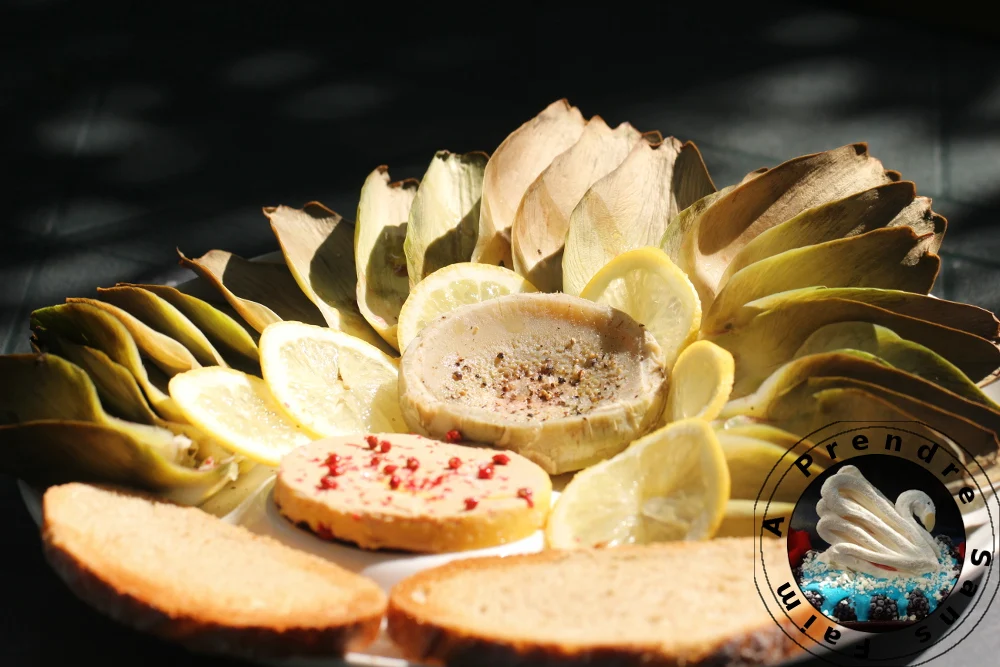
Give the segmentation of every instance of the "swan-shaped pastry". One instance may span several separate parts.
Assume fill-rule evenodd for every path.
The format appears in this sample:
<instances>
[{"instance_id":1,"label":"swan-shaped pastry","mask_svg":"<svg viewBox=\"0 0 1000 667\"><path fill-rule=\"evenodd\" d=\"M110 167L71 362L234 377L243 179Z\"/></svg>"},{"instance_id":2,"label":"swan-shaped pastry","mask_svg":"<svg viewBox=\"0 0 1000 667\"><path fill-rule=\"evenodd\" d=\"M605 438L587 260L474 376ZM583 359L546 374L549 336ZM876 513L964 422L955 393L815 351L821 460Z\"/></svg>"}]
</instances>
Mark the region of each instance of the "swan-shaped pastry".
<instances>
[{"instance_id":1,"label":"swan-shaped pastry","mask_svg":"<svg viewBox=\"0 0 1000 667\"><path fill-rule=\"evenodd\" d=\"M817 557L830 566L858 571L882 577L892 570L914 575L935 571L939 566L937 545L929 530L933 529L935 518L935 505L927 494L918 490L908 490L899 495L894 505L853 466L846 466L825 481L821 489L821 498L816 507L819 520L816 528L818 535L831 546Z\"/></svg>"}]
</instances>

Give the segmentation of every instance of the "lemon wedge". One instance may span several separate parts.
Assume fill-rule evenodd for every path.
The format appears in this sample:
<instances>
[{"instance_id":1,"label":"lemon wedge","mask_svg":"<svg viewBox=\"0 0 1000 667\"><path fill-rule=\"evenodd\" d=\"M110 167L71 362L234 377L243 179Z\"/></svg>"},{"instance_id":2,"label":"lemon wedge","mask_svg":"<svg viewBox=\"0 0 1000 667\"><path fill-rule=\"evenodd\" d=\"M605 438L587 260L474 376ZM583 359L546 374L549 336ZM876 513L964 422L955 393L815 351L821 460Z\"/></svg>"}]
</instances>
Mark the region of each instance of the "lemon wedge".
<instances>
[{"instance_id":1,"label":"lemon wedge","mask_svg":"<svg viewBox=\"0 0 1000 667\"><path fill-rule=\"evenodd\" d=\"M577 474L564 490L551 513L546 529L546 542L549 547L562 549L669 541L709 539L714 535L724 515L729 493L730 477L723 453L712 429L704 420L692 419L672 423L635 441L624 452Z\"/></svg>"},{"instance_id":2,"label":"lemon wedge","mask_svg":"<svg viewBox=\"0 0 1000 667\"><path fill-rule=\"evenodd\" d=\"M369 343L343 332L298 322L284 321L271 324L262 333L259 343L262 374L268 387L285 413L314 437L320 437L369 432L400 432L406 430L399 407L397 386L398 370L397 362Z\"/></svg>"},{"instance_id":3,"label":"lemon wedge","mask_svg":"<svg viewBox=\"0 0 1000 667\"><path fill-rule=\"evenodd\" d=\"M695 342L683 349L673 367L665 417L665 421L676 421L695 417L710 421L717 417L728 400L734 383L735 364L732 354L714 343L702 340Z\"/></svg>"},{"instance_id":4,"label":"lemon wedge","mask_svg":"<svg viewBox=\"0 0 1000 667\"><path fill-rule=\"evenodd\" d=\"M188 420L217 439L237 453L269 466L277 466L284 455L296 447L306 444L313 439L304 430L285 416L263 380L236 370L217 366L196 369L176 375L170 380L168 388L171 397Z\"/></svg>"},{"instance_id":5,"label":"lemon wedge","mask_svg":"<svg viewBox=\"0 0 1000 667\"><path fill-rule=\"evenodd\" d=\"M664 365L671 369L681 350L694 340L700 328L701 316L701 305L696 289L686 275L659 248L644 247L623 253L609 262L595 274L580 293L581 297L621 310L645 326L654 336L662 348Z\"/></svg>"},{"instance_id":6,"label":"lemon wedge","mask_svg":"<svg viewBox=\"0 0 1000 667\"><path fill-rule=\"evenodd\" d=\"M397 336L400 352L431 321L459 307L510 294L538 292L533 285L513 271L499 266L472 262L465 262L450 265L433 272L412 288L399 314Z\"/></svg>"}]
</instances>

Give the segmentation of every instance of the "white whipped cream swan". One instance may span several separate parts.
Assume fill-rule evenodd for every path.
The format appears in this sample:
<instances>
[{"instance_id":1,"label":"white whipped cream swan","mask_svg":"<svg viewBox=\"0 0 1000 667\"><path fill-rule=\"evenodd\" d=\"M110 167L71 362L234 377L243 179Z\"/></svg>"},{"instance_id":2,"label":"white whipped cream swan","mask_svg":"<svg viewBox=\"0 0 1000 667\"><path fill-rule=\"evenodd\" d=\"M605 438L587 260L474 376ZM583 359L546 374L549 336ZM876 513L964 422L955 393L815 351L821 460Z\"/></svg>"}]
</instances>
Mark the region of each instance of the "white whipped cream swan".
<instances>
[{"instance_id":1,"label":"white whipped cream swan","mask_svg":"<svg viewBox=\"0 0 1000 667\"><path fill-rule=\"evenodd\" d=\"M816 558L832 567L854 570L881 577L888 576L887 567L911 576L938 570L938 547L929 530L934 528L935 506L928 495L918 490L908 490L899 495L894 505L853 466L845 466L821 486L821 498L816 507L819 518L816 533L831 546ZM913 517L918 517L926 529Z\"/></svg>"}]
</instances>

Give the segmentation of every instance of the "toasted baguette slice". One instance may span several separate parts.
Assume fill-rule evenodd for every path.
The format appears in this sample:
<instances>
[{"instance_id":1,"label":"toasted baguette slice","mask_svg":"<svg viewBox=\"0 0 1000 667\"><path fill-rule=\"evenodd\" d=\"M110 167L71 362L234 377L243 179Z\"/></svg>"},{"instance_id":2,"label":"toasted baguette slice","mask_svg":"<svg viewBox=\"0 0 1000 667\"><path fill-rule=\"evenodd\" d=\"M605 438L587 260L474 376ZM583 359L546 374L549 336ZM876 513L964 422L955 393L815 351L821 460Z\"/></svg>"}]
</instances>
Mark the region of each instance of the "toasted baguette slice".
<instances>
[{"instance_id":1,"label":"toasted baguette slice","mask_svg":"<svg viewBox=\"0 0 1000 667\"><path fill-rule=\"evenodd\" d=\"M123 624L178 642L195 651L262 657L301 655L335 655L367 645L378 635L387 597L375 583L317 557L305 554L194 509L181 507L114 490L74 483L49 488L43 499L43 547L49 563L79 597Z\"/></svg>"},{"instance_id":2,"label":"toasted baguette slice","mask_svg":"<svg viewBox=\"0 0 1000 667\"><path fill-rule=\"evenodd\" d=\"M766 665L782 661L800 650L774 621L758 595L753 578L754 540L745 538L594 550L553 551L521 556L480 558L458 561L413 576L399 583L391 592L387 632L407 658L449 664L485 664L513 666L540 664L566 666L601 664L628 665ZM782 541L767 540L764 551L781 558Z\"/></svg>"}]
</instances>

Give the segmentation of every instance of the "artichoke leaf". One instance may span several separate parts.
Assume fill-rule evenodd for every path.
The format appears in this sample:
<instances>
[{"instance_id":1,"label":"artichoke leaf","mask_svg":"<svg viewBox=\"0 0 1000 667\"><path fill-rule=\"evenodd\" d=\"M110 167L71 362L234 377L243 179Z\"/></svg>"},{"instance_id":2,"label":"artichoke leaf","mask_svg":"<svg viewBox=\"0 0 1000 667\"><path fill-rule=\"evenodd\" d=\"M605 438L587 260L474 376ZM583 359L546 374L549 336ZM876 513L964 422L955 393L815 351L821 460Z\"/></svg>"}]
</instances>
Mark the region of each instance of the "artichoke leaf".
<instances>
[{"instance_id":1,"label":"artichoke leaf","mask_svg":"<svg viewBox=\"0 0 1000 667\"><path fill-rule=\"evenodd\" d=\"M39 348L63 358L85 372L93 384L101 404L116 416L134 423L160 427L176 435L190 439L197 446L193 453L199 463L207 460L222 461L236 460L240 466L240 473L253 465L248 459L234 454L213 437L192 424L169 421L160 417L152 410L136 380L125 367L115 362L102 351L83 345L78 345L53 332L40 329L36 331Z\"/></svg>"},{"instance_id":2,"label":"artichoke leaf","mask_svg":"<svg viewBox=\"0 0 1000 667\"><path fill-rule=\"evenodd\" d=\"M404 245L410 289L436 270L452 264L469 261L476 246L479 224L484 172L489 158L485 153L477 152L462 154L439 151L433 158L420 183L410 208Z\"/></svg>"},{"instance_id":3,"label":"artichoke leaf","mask_svg":"<svg viewBox=\"0 0 1000 667\"><path fill-rule=\"evenodd\" d=\"M215 287L239 315L258 333L271 323L284 320L300 321L317 325L325 324L322 314L310 300L301 292L287 266L271 262L252 262L225 251L212 250L199 258L191 260L178 251L181 265L191 269L207 282Z\"/></svg>"},{"instance_id":4,"label":"artichoke leaf","mask_svg":"<svg viewBox=\"0 0 1000 667\"><path fill-rule=\"evenodd\" d=\"M179 310L153 292L136 287L124 285L118 285L114 287L97 289L99 298L104 302L109 303L130 314L149 327L174 340L186 348L200 365L207 366L215 365L228 366L225 360L201 330Z\"/></svg>"},{"instance_id":5,"label":"artichoke leaf","mask_svg":"<svg viewBox=\"0 0 1000 667\"><path fill-rule=\"evenodd\" d=\"M380 166L368 176L361 190L355 227L354 247L357 276L357 304L363 316L387 343L398 350L397 331L399 313L409 293L409 278L404 246L410 209L419 183L415 178L391 183L387 166Z\"/></svg>"},{"instance_id":6,"label":"artichoke leaf","mask_svg":"<svg viewBox=\"0 0 1000 667\"><path fill-rule=\"evenodd\" d=\"M965 457L964 452L950 443L945 435L912 414L873 394L856 387L815 390L807 381L776 397L770 406L765 423L795 434L799 434L816 442L821 442L841 431L849 429L854 425L875 426L880 422L885 423L888 428L904 430L931 441L940 443L961 459ZM905 457L915 460L917 447L905 447L899 453Z\"/></svg>"},{"instance_id":7,"label":"artichoke leaf","mask_svg":"<svg viewBox=\"0 0 1000 667\"><path fill-rule=\"evenodd\" d=\"M282 319L294 319L311 324L322 324L362 339L389 353L391 349L362 316L357 304L357 272L355 268L353 246L354 228L340 216L317 202L310 202L300 210L285 206L271 207L263 209L281 248L294 283L298 286L296 294L307 297L322 318L318 323L282 315Z\"/></svg>"},{"instance_id":8,"label":"artichoke leaf","mask_svg":"<svg viewBox=\"0 0 1000 667\"><path fill-rule=\"evenodd\" d=\"M720 414L720 418L725 419L741 414L755 417L765 412L777 395L811 378L836 377L865 382L915 399L963 418L993 432L1000 432L1000 412L982 404L970 401L912 373L893 367L877 357L861 351L830 352L800 357L785 364L769 376L754 393L728 402Z\"/></svg>"},{"instance_id":9,"label":"artichoke leaf","mask_svg":"<svg viewBox=\"0 0 1000 667\"><path fill-rule=\"evenodd\" d=\"M783 520L786 526L790 524L796 505L792 502L759 502L755 500L734 498L727 502L724 517L714 535L715 538L732 537L761 537L761 522L765 517L769 520ZM767 538L778 539L770 533L765 531L763 535Z\"/></svg>"},{"instance_id":10,"label":"artichoke leaf","mask_svg":"<svg viewBox=\"0 0 1000 667\"><path fill-rule=\"evenodd\" d=\"M198 469L183 466L164 457L160 451L132 433L100 423L65 420L40 420L0 427L0 471L40 486L65 483L73 481L112 484L133 487L152 492L167 500L186 505L196 505L204 502L235 478L235 464L229 463Z\"/></svg>"},{"instance_id":11,"label":"artichoke leaf","mask_svg":"<svg viewBox=\"0 0 1000 667\"><path fill-rule=\"evenodd\" d=\"M779 304L833 299L848 300L869 305L901 315L930 322L965 332L995 342L1000 332L1000 322L992 312L969 304L941 299L926 295L897 290L875 288L829 287L810 287L787 291L760 298L746 304L731 321L732 326L737 326L761 312L772 309Z\"/></svg>"},{"instance_id":12,"label":"artichoke leaf","mask_svg":"<svg viewBox=\"0 0 1000 667\"><path fill-rule=\"evenodd\" d=\"M4 379L0 391L0 424L15 424L47 420L93 422L120 430L155 450L166 460L176 463L189 465L193 463L194 442L185 437L178 437L169 431L153 426L129 422L109 415L104 412L95 386L85 371L70 362L52 354L21 354L0 356L0 374Z\"/></svg>"},{"instance_id":13,"label":"artichoke leaf","mask_svg":"<svg viewBox=\"0 0 1000 667\"><path fill-rule=\"evenodd\" d=\"M238 357L237 366L244 365L247 361L254 365L259 363L259 355L256 341L260 336L255 330L244 325L238 320L240 316L225 301L212 303L186 293L175 287L163 285L118 283L119 285L142 289L152 293L169 303L191 321L209 340L214 347L225 355L229 354L228 362L233 363L233 357ZM194 283L202 284L199 280Z\"/></svg>"},{"instance_id":14,"label":"artichoke leaf","mask_svg":"<svg viewBox=\"0 0 1000 667\"><path fill-rule=\"evenodd\" d=\"M558 155L528 187L516 211L511 230L514 269L542 291L554 292L562 290L562 260L564 244L569 227L571 213L590 187L620 165L644 135L627 123L623 123L612 130L600 116L594 116L587 123L581 136L569 149ZM657 134L654 141L659 144L663 139Z\"/></svg>"},{"instance_id":15,"label":"artichoke leaf","mask_svg":"<svg viewBox=\"0 0 1000 667\"><path fill-rule=\"evenodd\" d=\"M1000 412L1000 406L989 397L959 369L931 349L902 338L888 328L864 322L839 322L822 327L811 334L794 355L795 359L808 355L851 350L866 352L899 369L914 374L970 401L980 404L993 411Z\"/></svg>"},{"instance_id":16,"label":"artichoke leaf","mask_svg":"<svg viewBox=\"0 0 1000 667\"><path fill-rule=\"evenodd\" d=\"M1000 365L1000 350L989 340L933 322L903 315L862 302L836 298L816 299L794 299L775 303L773 308L760 312L727 331L703 336L728 350L736 360L736 377L732 397L738 398L754 391L766 377L791 358L813 332L823 326L837 322L860 321L881 325L940 354L971 378L984 378Z\"/></svg>"},{"instance_id":17,"label":"artichoke leaf","mask_svg":"<svg viewBox=\"0 0 1000 667\"><path fill-rule=\"evenodd\" d=\"M189 350L176 340L151 328L136 317L116 306L100 300L84 298L69 298L65 302L86 304L104 311L119 320L128 332L143 355L147 358L169 377L201 366Z\"/></svg>"},{"instance_id":18,"label":"artichoke leaf","mask_svg":"<svg viewBox=\"0 0 1000 667\"><path fill-rule=\"evenodd\" d=\"M39 328L35 332L39 350L57 355L85 371L94 384L101 402L112 414L133 422L150 425L156 424L158 417L149 404L135 377L123 366L115 362L106 354L100 350L84 345L73 343L64 336L50 330Z\"/></svg>"},{"instance_id":19,"label":"artichoke leaf","mask_svg":"<svg viewBox=\"0 0 1000 667\"><path fill-rule=\"evenodd\" d=\"M807 381L811 389L815 391L844 388L854 388L863 390L913 415L919 415L920 420L946 436L950 440L962 451L960 457L965 463L971 458L982 460L995 458L1000 446L996 432L985 425L971 420L964 416L956 414L940 406L917 398L909 394L893 390L885 386L852 378L831 376L811 378Z\"/></svg>"},{"instance_id":20,"label":"artichoke leaf","mask_svg":"<svg viewBox=\"0 0 1000 667\"><path fill-rule=\"evenodd\" d=\"M887 172L879 161L869 156L866 144L853 144L822 153L798 157L747 179L704 209L692 220L681 226L672 225L667 231L670 235L683 234L683 239L664 239L664 250L669 246L680 250L672 258L689 276L699 293L705 309L714 301L720 281L732 259L754 238L764 231L796 216L809 208L899 179L897 174Z\"/></svg>"},{"instance_id":21,"label":"artichoke leaf","mask_svg":"<svg viewBox=\"0 0 1000 667\"><path fill-rule=\"evenodd\" d=\"M149 403L160 416L173 421L185 422L185 418L174 402L161 388L165 382L155 368L146 368L135 342L123 324L116 318L100 308L84 303L67 303L37 310L31 314L31 326L40 339L44 339L45 331L53 332L78 345L89 346L106 354L111 360L127 369L142 389Z\"/></svg>"},{"instance_id":22,"label":"artichoke leaf","mask_svg":"<svg viewBox=\"0 0 1000 667\"><path fill-rule=\"evenodd\" d=\"M792 467L799 454L767 441L744 435L739 435L723 429L716 431L716 436L731 473L730 498L741 499L786 502L796 502L805 490L811 480L804 475L789 475L782 477L784 472ZM813 463L807 467L811 475L819 475L825 466ZM823 457L817 457L821 462Z\"/></svg>"},{"instance_id":23,"label":"artichoke leaf","mask_svg":"<svg viewBox=\"0 0 1000 667\"><path fill-rule=\"evenodd\" d=\"M623 252L660 243L670 220L680 212L715 190L697 148L690 142L683 144L671 136L655 146L639 141L620 165L592 186L572 211L563 256L563 291L577 296L597 271L615 257Z\"/></svg>"},{"instance_id":24,"label":"artichoke leaf","mask_svg":"<svg viewBox=\"0 0 1000 667\"><path fill-rule=\"evenodd\" d=\"M923 239L926 250L936 254L941 246L947 225L946 219L932 211L930 199L917 196L913 182L902 181L877 186L849 196L810 208L790 219L763 231L743 247L729 264L720 282L720 287L736 272L753 263L789 250L859 235L878 229L906 226Z\"/></svg>"},{"instance_id":25,"label":"artichoke leaf","mask_svg":"<svg viewBox=\"0 0 1000 667\"><path fill-rule=\"evenodd\" d=\"M513 269L510 232L517 209L528 187L557 156L572 146L583 133L586 121L580 111L563 98L551 104L536 116L523 124L504 140L489 159L484 175L478 234L471 261L481 263L496 264Z\"/></svg>"},{"instance_id":26,"label":"artichoke leaf","mask_svg":"<svg viewBox=\"0 0 1000 667\"><path fill-rule=\"evenodd\" d=\"M720 290L704 318L703 327L710 331L723 330L739 308L749 302L774 294L810 286L878 288L926 294L932 287L940 267L940 258L926 250L920 237L909 227L879 229L860 235L789 250L758 261L736 272Z\"/></svg>"}]
</instances>

